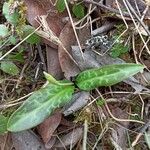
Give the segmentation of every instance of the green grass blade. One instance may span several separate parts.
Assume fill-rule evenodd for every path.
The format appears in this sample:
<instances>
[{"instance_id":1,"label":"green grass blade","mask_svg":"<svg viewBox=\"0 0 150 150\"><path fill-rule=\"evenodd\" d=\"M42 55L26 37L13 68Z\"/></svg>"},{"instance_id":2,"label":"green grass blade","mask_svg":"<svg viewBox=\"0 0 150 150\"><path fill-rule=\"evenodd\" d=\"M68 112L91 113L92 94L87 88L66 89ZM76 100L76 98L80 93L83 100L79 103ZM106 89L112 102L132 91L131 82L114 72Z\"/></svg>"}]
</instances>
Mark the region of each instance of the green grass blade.
<instances>
[{"instance_id":1,"label":"green grass blade","mask_svg":"<svg viewBox=\"0 0 150 150\"><path fill-rule=\"evenodd\" d=\"M144 67L143 65L130 63L129 64L125 63L127 64L122 64L108 65L104 67L96 69L92 69L81 72L76 78L76 84L81 90L85 90L88 91L96 88L102 86L110 86L120 82L134 75L140 71L142 71Z\"/></svg>"},{"instance_id":2,"label":"green grass blade","mask_svg":"<svg viewBox=\"0 0 150 150\"><path fill-rule=\"evenodd\" d=\"M72 86L60 86L52 84L48 84L46 87L39 90L33 93L17 110L13 113L8 121L7 128L8 131L16 132L28 129L34 127L44 121L53 111L55 109L64 105L71 100L73 92L74 92L74 87Z\"/></svg>"}]
</instances>

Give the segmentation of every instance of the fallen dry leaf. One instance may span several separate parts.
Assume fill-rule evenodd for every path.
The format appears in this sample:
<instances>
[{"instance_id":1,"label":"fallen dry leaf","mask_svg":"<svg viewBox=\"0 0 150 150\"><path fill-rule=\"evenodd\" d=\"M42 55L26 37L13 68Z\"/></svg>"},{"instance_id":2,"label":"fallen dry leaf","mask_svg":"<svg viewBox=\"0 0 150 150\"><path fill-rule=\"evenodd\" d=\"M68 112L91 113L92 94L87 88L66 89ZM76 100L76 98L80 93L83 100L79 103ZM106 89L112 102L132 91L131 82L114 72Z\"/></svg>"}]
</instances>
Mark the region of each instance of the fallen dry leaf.
<instances>
[{"instance_id":1,"label":"fallen dry leaf","mask_svg":"<svg viewBox=\"0 0 150 150\"><path fill-rule=\"evenodd\" d=\"M60 13L58 12L53 4L54 4L55 0L50 1L48 0L38 1L40 0L24 0L25 4L27 8L27 12L26 10L27 15L27 19L30 24L35 27L38 27L39 25L39 23L37 21L37 17L41 16L42 15L48 15L46 19L46 20L48 24L50 29L54 32L56 36L60 36L59 35L65 24L64 19L67 15L67 13L66 12ZM47 41L49 40L43 39L44 42L55 48L57 47L54 43Z\"/></svg>"},{"instance_id":2,"label":"fallen dry leaf","mask_svg":"<svg viewBox=\"0 0 150 150\"><path fill-rule=\"evenodd\" d=\"M85 106L88 102L90 97L90 93L89 92L81 91L83 92L79 92L73 95L72 102L66 106L64 111L63 112L64 115L66 116L76 112L77 111Z\"/></svg>"},{"instance_id":3,"label":"fallen dry leaf","mask_svg":"<svg viewBox=\"0 0 150 150\"><path fill-rule=\"evenodd\" d=\"M62 70L64 72L64 76L68 79L70 79L70 77L76 76L80 71L78 67L69 56L65 51L63 47L60 45L59 44L58 49L59 59ZM71 54L71 46L75 44L76 41L72 27L69 21L68 24L65 26L60 34L59 38L62 43L62 44L69 53Z\"/></svg>"},{"instance_id":4,"label":"fallen dry leaf","mask_svg":"<svg viewBox=\"0 0 150 150\"><path fill-rule=\"evenodd\" d=\"M56 149L62 148L69 147L69 146L73 148L80 139L82 136L83 132L83 128L80 127L80 128L73 129L72 131L67 134L63 135L65 136L60 137L61 141L57 139L57 140L54 146Z\"/></svg>"},{"instance_id":5,"label":"fallen dry leaf","mask_svg":"<svg viewBox=\"0 0 150 150\"><path fill-rule=\"evenodd\" d=\"M57 128L61 121L62 115L60 112L57 112L55 113L47 119L41 124L37 127L38 132L41 136L43 140L46 145L51 145L49 144L48 144L52 136Z\"/></svg>"},{"instance_id":6,"label":"fallen dry leaf","mask_svg":"<svg viewBox=\"0 0 150 150\"><path fill-rule=\"evenodd\" d=\"M46 50L47 62L48 73L49 73L57 79L62 79L63 78L63 74L60 66L58 55L58 51L55 49L49 46L46 46Z\"/></svg>"},{"instance_id":7,"label":"fallen dry leaf","mask_svg":"<svg viewBox=\"0 0 150 150\"><path fill-rule=\"evenodd\" d=\"M24 131L15 133L11 133L12 141L13 141L13 145L15 148L15 150L46 150L46 147L45 149L44 145L40 139L34 132L30 130L28 130Z\"/></svg>"},{"instance_id":8,"label":"fallen dry leaf","mask_svg":"<svg viewBox=\"0 0 150 150\"><path fill-rule=\"evenodd\" d=\"M67 14L66 12L62 13L59 13L56 9L54 5L53 6L52 1L54 4L55 0L49 1L51 0L41 0L43 1L35 0L24 0L25 3L27 7L27 18L30 24L34 26L35 27L37 27L39 25L36 20L35 20L37 16L45 15L49 13L48 18L47 16L47 21L51 30L52 30L58 37L61 31L64 26L64 22L61 20L68 15Z\"/></svg>"}]
</instances>

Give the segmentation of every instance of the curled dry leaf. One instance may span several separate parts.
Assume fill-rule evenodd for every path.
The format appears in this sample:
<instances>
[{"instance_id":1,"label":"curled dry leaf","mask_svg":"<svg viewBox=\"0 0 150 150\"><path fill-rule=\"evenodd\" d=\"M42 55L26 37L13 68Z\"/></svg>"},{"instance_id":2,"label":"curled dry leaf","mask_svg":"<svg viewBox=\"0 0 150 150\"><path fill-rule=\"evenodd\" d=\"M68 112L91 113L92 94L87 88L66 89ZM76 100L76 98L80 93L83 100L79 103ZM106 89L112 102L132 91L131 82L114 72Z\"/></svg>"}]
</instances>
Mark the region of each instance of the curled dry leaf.
<instances>
[{"instance_id":1,"label":"curled dry leaf","mask_svg":"<svg viewBox=\"0 0 150 150\"><path fill-rule=\"evenodd\" d=\"M15 148L15 150L27 150L31 149L36 150L46 150L43 143L41 142L40 138L36 135L35 135L33 131L29 130L20 132L12 133L11 132L13 144Z\"/></svg>"},{"instance_id":2,"label":"curled dry leaf","mask_svg":"<svg viewBox=\"0 0 150 150\"><path fill-rule=\"evenodd\" d=\"M62 79L63 75L60 65L58 55L58 51L55 49L49 46L47 46L46 49L47 63L48 73L55 77L57 79Z\"/></svg>"},{"instance_id":3,"label":"curled dry leaf","mask_svg":"<svg viewBox=\"0 0 150 150\"><path fill-rule=\"evenodd\" d=\"M38 131L38 132L41 136L45 144L46 149L47 148L51 148L55 142L56 138L54 137L52 137L52 136L57 128L61 121L62 115L60 112L57 112L51 116L47 119L41 124L37 127Z\"/></svg>"},{"instance_id":4,"label":"curled dry leaf","mask_svg":"<svg viewBox=\"0 0 150 150\"><path fill-rule=\"evenodd\" d=\"M58 51L60 64L63 72L64 72L64 76L68 79L70 79L70 77L76 76L80 71L78 67L69 56L65 51L63 47L61 46L63 45L68 52L69 53L71 54L71 46L75 44L76 41L72 27L70 23L68 23L63 29L61 33L60 34L59 38L62 43L63 44L58 46Z\"/></svg>"},{"instance_id":5,"label":"curled dry leaf","mask_svg":"<svg viewBox=\"0 0 150 150\"><path fill-rule=\"evenodd\" d=\"M73 129L72 131L65 135L61 137L60 136L61 141L57 140L54 146L56 149L67 147L69 147L69 146L73 148L80 139L82 136L83 132L83 128L80 127L80 128Z\"/></svg>"}]
</instances>

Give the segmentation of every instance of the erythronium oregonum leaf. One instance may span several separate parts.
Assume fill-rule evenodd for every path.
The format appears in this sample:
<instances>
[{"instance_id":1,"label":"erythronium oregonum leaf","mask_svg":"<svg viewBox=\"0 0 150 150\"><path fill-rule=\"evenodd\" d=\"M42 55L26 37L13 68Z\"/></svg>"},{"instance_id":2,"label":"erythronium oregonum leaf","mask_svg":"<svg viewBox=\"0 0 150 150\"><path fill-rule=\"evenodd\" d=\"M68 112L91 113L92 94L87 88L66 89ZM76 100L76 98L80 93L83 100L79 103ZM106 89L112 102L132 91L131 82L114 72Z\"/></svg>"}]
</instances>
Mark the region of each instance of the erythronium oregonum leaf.
<instances>
[{"instance_id":1,"label":"erythronium oregonum leaf","mask_svg":"<svg viewBox=\"0 0 150 150\"><path fill-rule=\"evenodd\" d=\"M29 129L30 128L34 127L44 121L53 111L53 110L66 104L71 100L73 92L74 92L74 86L69 85L63 86L58 85L54 84L48 84L45 88L41 88L41 89L33 93L17 110L11 115L9 121L8 119L7 130L9 131L16 132Z\"/></svg>"},{"instance_id":2,"label":"erythronium oregonum leaf","mask_svg":"<svg viewBox=\"0 0 150 150\"><path fill-rule=\"evenodd\" d=\"M140 71L142 71L144 68L144 66L139 64L127 63L126 64L122 64L108 65L107 66L96 69L91 69L81 72L76 78L76 84L81 90L85 90L87 91L92 90L98 87L103 86L110 86L120 82L134 75Z\"/></svg>"},{"instance_id":3,"label":"erythronium oregonum leaf","mask_svg":"<svg viewBox=\"0 0 150 150\"><path fill-rule=\"evenodd\" d=\"M8 118L0 114L0 134L3 134L7 132L7 124Z\"/></svg>"}]
</instances>

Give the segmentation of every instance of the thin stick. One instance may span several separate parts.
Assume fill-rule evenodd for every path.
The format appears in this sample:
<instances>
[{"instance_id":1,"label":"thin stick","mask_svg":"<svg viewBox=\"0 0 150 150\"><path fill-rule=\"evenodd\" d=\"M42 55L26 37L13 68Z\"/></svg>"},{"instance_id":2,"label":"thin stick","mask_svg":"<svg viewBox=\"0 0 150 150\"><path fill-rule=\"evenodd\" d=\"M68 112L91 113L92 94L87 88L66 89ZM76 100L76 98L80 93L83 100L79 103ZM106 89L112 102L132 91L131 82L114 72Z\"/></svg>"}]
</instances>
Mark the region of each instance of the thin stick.
<instances>
[{"instance_id":1,"label":"thin stick","mask_svg":"<svg viewBox=\"0 0 150 150\"><path fill-rule=\"evenodd\" d=\"M84 125L84 130L83 143L83 148L81 149L86 150L87 150L86 147L87 142L87 138L88 126L87 120L85 120Z\"/></svg>"},{"instance_id":2,"label":"thin stick","mask_svg":"<svg viewBox=\"0 0 150 150\"><path fill-rule=\"evenodd\" d=\"M145 24L144 24L136 13L132 6L131 5L127 0L122 0L125 1L128 6L130 10L139 22L145 30L150 37L150 32L145 26Z\"/></svg>"},{"instance_id":3,"label":"thin stick","mask_svg":"<svg viewBox=\"0 0 150 150\"><path fill-rule=\"evenodd\" d=\"M137 30L141 38L141 39L145 46L147 50L148 54L150 54L150 51L147 45L146 44L144 39L142 35L141 36L141 32L140 32L138 27L130 11L132 10L129 10L129 6L125 3L127 3L126 0L123 0L124 4L126 7L127 11L128 11L133 22L135 26L135 27Z\"/></svg>"},{"instance_id":4,"label":"thin stick","mask_svg":"<svg viewBox=\"0 0 150 150\"><path fill-rule=\"evenodd\" d=\"M144 108L145 104L141 95L139 94L138 94L140 99L142 103L141 114L141 119L145 118L144 117Z\"/></svg>"},{"instance_id":5,"label":"thin stick","mask_svg":"<svg viewBox=\"0 0 150 150\"><path fill-rule=\"evenodd\" d=\"M135 49L135 43L134 34L132 34L132 47L134 55L135 61L137 64L139 63L137 57L137 53Z\"/></svg>"},{"instance_id":6,"label":"thin stick","mask_svg":"<svg viewBox=\"0 0 150 150\"><path fill-rule=\"evenodd\" d=\"M102 4L103 3L99 3L89 0L82 0L87 3L93 4L102 8L105 10L107 10L114 13L119 14L121 13L116 9L112 8L111 8L107 6ZM127 17L129 17L129 14L127 12L123 12L123 15Z\"/></svg>"},{"instance_id":7,"label":"thin stick","mask_svg":"<svg viewBox=\"0 0 150 150\"><path fill-rule=\"evenodd\" d=\"M132 145L133 148L137 143L143 134L150 125L150 121L148 121L142 128L139 134L137 135L135 140L133 141L131 145Z\"/></svg>"},{"instance_id":8,"label":"thin stick","mask_svg":"<svg viewBox=\"0 0 150 150\"><path fill-rule=\"evenodd\" d=\"M8 103L5 105L10 104L21 101L21 100L26 98L33 94L33 92L30 93L20 98L13 101L8 102Z\"/></svg>"},{"instance_id":9,"label":"thin stick","mask_svg":"<svg viewBox=\"0 0 150 150\"><path fill-rule=\"evenodd\" d=\"M41 37L45 38L51 42L52 42L57 45L62 47L63 49L68 55L73 62L78 66L78 64L74 59L72 56L67 50L64 46L62 42L60 40L55 34L49 27L47 21L46 22L47 15L42 16L38 17L39 21L38 21L41 26L42 26L44 31L38 31L37 35L38 33Z\"/></svg>"},{"instance_id":10,"label":"thin stick","mask_svg":"<svg viewBox=\"0 0 150 150\"><path fill-rule=\"evenodd\" d=\"M1 57L0 56L0 61L3 59L13 51L20 45L25 41L38 30L40 29L41 25L36 29L34 30L35 31L30 34L20 42L6 53Z\"/></svg>"},{"instance_id":11,"label":"thin stick","mask_svg":"<svg viewBox=\"0 0 150 150\"><path fill-rule=\"evenodd\" d=\"M111 112L109 108L105 99L99 91L97 88L96 90L101 97L101 98L105 100L104 103L105 101L105 106L109 114L115 121L120 122L134 122L142 124L144 124L146 123L138 120L124 119L120 119L115 117Z\"/></svg>"},{"instance_id":12,"label":"thin stick","mask_svg":"<svg viewBox=\"0 0 150 150\"><path fill-rule=\"evenodd\" d=\"M68 6L68 4L66 0L64 0L68 14L71 22L74 33L79 47L81 52L82 57L84 60L84 58L81 46L77 33L74 25L73 20L71 15L70 10Z\"/></svg>"},{"instance_id":13,"label":"thin stick","mask_svg":"<svg viewBox=\"0 0 150 150\"><path fill-rule=\"evenodd\" d=\"M107 131L108 129L106 128L109 128L105 126L101 133L100 134L97 140L92 149L93 150L95 150L97 145L103 136Z\"/></svg>"}]
</instances>

